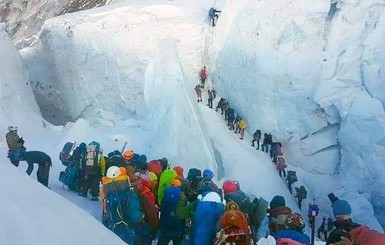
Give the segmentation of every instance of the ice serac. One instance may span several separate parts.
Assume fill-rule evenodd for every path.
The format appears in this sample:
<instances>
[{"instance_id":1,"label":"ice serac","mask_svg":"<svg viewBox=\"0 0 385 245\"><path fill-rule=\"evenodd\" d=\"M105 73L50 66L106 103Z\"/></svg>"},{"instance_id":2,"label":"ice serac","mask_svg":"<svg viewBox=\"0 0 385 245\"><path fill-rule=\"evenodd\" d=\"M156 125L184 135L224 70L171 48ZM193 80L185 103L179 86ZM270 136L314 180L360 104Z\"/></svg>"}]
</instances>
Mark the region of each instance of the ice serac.
<instances>
[{"instance_id":1,"label":"ice serac","mask_svg":"<svg viewBox=\"0 0 385 245\"><path fill-rule=\"evenodd\" d=\"M159 41L156 57L149 64L146 73L146 80L144 88L144 98L149 112L147 121L150 137L151 151L153 155L164 156L168 156L172 163L182 165L185 169L195 167L201 169L209 168L215 170L216 166L212 147L207 135L201 125L195 102L191 97L191 89L187 82L178 57L176 40L171 39L164 39Z\"/></svg>"},{"instance_id":2,"label":"ice serac","mask_svg":"<svg viewBox=\"0 0 385 245\"><path fill-rule=\"evenodd\" d=\"M373 206L375 214L379 216L384 213L385 202L384 182L384 149L385 145L384 134L385 126L384 97L384 72L385 34L383 30L385 23L384 13L385 6L383 1L343 1L340 9L333 19L323 60L322 75L314 97L325 111L337 111L341 119L340 131L338 132L337 139L341 147L341 164L339 170L343 177L346 189L360 194L368 200ZM379 219L384 227L384 220Z\"/></svg>"},{"instance_id":3,"label":"ice serac","mask_svg":"<svg viewBox=\"0 0 385 245\"><path fill-rule=\"evenodd\" d=\"M0 223L1 228L0 233L0 244L18 244L22 245L35 244L52 244L56 245L75 244L93 244L97 245L108 244L124 245L125 243L93 217L86 212L45 187L24 173L20 173L13 165L1 162L0 169L3 176L0 180L0 184L7 187L3 189L3 195L0 213L2 220Z\"/></svg>"},{"instance_id":4,"label":"ice serac","mask_svg":"<svg viewBox=\"0 0 385 245\"><path fill-rule=\"evenodd\" d=\"M4 135L9 125L16 125L25 128L32 128L35 126L42 126L41 115L30 86L25 72L23 69L20 55L7 34L4 29L4 25L0 24L0 105L0 135Z\"/></svg>"},{"instance_id":5,"label":"ice serac","mask_svg":"<svg viewBox=\"0 0 385 245\"><path fill-rule=\"evenodd\" d=\"M93 124L107 122L111 124L132 118L144 118L147 113L143 95L143 88L146 68L156 49L158 40L165 37L171 37L176 39L178 43L178 53L188 81L196 81L198 68L201 64L201 52L203 44L202 35L202 23L185 17L183 10L175 5L154 5L140 4L132 6L108 6L76 14L66 15L48 20L43 27L40 43L33 48L23 49L22 54L32 82L37 100L45 118L57 124L61 124L79 118L85 118Z\"/></svg>"},{"instance_id":6,"label":"ice serac","mask_svg":"<svg viewBox=\"0 0 385 245\"><path fill-rule=\"evenodd\" d=\"M225 97L240 115L246 119L251 133L258 128L265 132L270 132L285 145L285 155L288 161L298 169L309 188L312 196L323 199L329 191L358 203L362 209L366 210L367 224L376 229L380 230L378 223L374 218L372 204L376 213L383 211L383 190L373 184L369 189L354 187L356 178L370 178L381 186L382 181L376 181L385 174L380 170L382 161L381 154L384 142L380 136L383 132L384 78L384 30L384 2L379 0L363 1L304 1L240 1L238 8L233 8L234 2L229 0L220 18L208 53L215 70L215 84L221 95ZM353 190L357 195L348 195L348 190ZM334 180L344 178L340 185ZM367 107L376 108L372 110L361 109ZM321 188L319 182L326 183ZM363 174L364 167L369 170ZM358 134L357 129L364 130Z\"/></svg>"}]
</instances>

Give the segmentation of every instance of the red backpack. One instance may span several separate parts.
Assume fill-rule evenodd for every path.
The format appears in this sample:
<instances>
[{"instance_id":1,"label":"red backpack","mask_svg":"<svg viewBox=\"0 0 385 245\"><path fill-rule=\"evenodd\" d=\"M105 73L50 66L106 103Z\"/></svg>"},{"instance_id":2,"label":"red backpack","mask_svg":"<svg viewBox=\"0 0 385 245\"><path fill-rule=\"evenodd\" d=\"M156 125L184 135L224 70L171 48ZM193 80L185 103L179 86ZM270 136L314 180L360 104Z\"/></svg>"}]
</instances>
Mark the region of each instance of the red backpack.
<instances>
[{"instance_id":1,"label":"red backpack","mask_svg":"<svg viewBox=\"0 0 385 245\"><path fill-rule=\"evenodd\" d=\"M281 238L277 240L277 245L303 245L303 244L297 241L287 238Z\"/></svg>"},{"instance_id":2,"label":"red backpack","mask_svg":"<svg viewBox=\"0 0 385 245\"><path fill-rule=\"evenodd\" d=\"M153 160L148 163L148 171L151 172L155 173L156 174L159 179L162 173L162 167L160 162L158 161Z\"/></svg>"}]
</instances>

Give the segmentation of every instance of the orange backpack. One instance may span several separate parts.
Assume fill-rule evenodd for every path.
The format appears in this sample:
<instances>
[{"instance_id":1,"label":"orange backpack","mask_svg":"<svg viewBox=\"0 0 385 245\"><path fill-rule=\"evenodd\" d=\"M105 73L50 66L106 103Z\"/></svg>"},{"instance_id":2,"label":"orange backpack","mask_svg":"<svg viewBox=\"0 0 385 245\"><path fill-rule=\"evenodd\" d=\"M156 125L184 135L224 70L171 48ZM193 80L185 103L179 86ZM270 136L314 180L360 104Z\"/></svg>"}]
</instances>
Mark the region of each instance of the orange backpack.
<instances>
[{"instance_id":1,"label":"orange backpack","mask_svg":"<svg viewBox=\"0 0 385 245\"><path fill-rule=\"evenodd\" d=\"M247 245L251 244L250 241L251 236L247 218L245 214L238 210L233 210L231 209L226 211L221 217L220 220L221 227L226 235L226 242L230 242L231 244L242 245Z\"/></svg>"}]
</instances>

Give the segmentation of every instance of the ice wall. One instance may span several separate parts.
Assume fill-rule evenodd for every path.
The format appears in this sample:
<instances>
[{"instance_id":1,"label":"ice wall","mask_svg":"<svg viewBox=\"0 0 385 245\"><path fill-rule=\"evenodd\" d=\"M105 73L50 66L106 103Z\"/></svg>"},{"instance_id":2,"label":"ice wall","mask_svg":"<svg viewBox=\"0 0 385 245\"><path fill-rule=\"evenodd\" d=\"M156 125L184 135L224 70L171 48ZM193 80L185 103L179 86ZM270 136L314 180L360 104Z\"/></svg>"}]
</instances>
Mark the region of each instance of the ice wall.
<instances>
[{"instance_id":1,"label":"ice wall","mask_svg":"<svg viewBox=\"0 0 385 245\"><path fill-rule=\"evenodd\" d=\"M144 94L145 100L149 113L147 119L150 138L151 150L152 154L160 157L166 155L174 165L182 165L186 170L193 167L201 169L209 168L215 170L216 166L212 148L210 141L201 124L194 99L190 97L191 92L182 69L177 52L177 43L172 39L160 40L157 52L152 62L150 62L146 72L146 80L144 88Z\"/></svg>"},{"instance_id":2,"label":"ice wall","mask_svg":"<svg viewBox=\"0 0 385 245\"><path fill-rule=\"evenodd\" d=\"M259 128L266 132L272 132L275 138L286 145L285 155L292 164L304 170L301 177L311 188L311 195L322 200L328 192L334 191L339 195L359 204L355 211L363 216L369 217L374 213L368 202L373 205L376 214L383 212L385 206L383 186L384 173L383 169L384 127L384 57L384 1L339 1L335 4L324 1L281 1L240 1L242 8L233 8L234 2L230 1L224 9L217 26L212 45L209 50L212 57L212 66L216 66L215 81L220 93L229 100L231 105L247 120L250 133ZM375 229L381 229L374 219L366 222ZM319 177L313 178L317 174L321 174L323 181ZM367 210L366 214L362 215L362 210Z\"/></svg>"},{"instance_id":3,"label":"ice wall","mask_svg":"<svg viewBox=\"0 0 385 245\"><path fill-rule=\"evenodd\" d=\"M385 114L384 109L385 93L384 73L385 63L385 32L384 1L342 1L340 8L332 21L325 53L323 58L322 75L315 96L321 106L327 111L337 110L341 117L341 128L337 137L341 147L341 163L340 172L345 177L346 187L351 191L360 193L372 203L376 214L379 215L385 212L384 170L385 126Z\"/></svg>"},{"instance_id":4,"label":"ice wall","mask_svg":"<svg viewBox=\"0 0 385 245\"><path fill-rule=\"evenodd\" d=\"M125 120L131 118L143 118L147 113L143 95L144 75L149 62L157 48L157 41L165 37L171 37L176 39L178 43L178 53L188 81L195 83L199 67L201 66L201 52L203 44L202 36L203 30L202 22L197 22L185 17L182 9L172 5L139 5L137 6L105 7L79 14L67 15L49 20L44 24L40 43L32 49L24 49L22 53L29 72L30 79L34 86L35 95L45 117L54 123L59 124L82 117L93 123L104 123L113 124L117 121Z\"/></svg>"},{"instance_id":5,"label":"ice wall","mask_svg":"<svg viewBox=\"0 0 385 245\"><path fill-rule=\"evenodd\" d=\"M63 14L101 6L115 2L122 1L120 0L48 0L50 1L42 0L6 0L0 2L0 22L5 22L7 32L10 33L12 39L18 48L23 48L33 44L38 40L40 29L46 20L55 16Z\"/></svg>"},{"instance_id":6,"label":"ice wall","mask_svg":"<svg viewBox=\"0 0 385 245\"><path fill-rule=\"evenodd\" d=\"M22 66L20 55L14 46L8 35L4 29L4 25L0 24L0 105L0 135L3 136L7 131L7 127L10 125L16 125L23 130L31 130L37 126L42 126L41 115L33 95L32 90Z\"/></svg>"}]
</instances>

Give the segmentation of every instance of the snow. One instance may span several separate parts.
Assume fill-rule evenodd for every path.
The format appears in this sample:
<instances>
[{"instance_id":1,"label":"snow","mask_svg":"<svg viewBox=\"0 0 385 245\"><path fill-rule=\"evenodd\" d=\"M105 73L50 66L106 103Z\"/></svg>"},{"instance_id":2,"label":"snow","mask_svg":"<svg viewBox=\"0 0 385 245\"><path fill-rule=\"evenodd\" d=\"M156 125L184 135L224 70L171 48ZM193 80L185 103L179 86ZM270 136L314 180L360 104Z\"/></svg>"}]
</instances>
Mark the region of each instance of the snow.
<instances>
[{"instance_id":1,"label":"snow","mask_svg":"<svg viewBox=\"0 0 385 245\"><path fill-rule=\"evenodd\" d=\"M15 167L2 160L0 167L2 174L2 181L4 187L2 192L3 196L1 204L0 213L2 218L0 224L1 229L0 234L0 244L7 244L90 244L126 244L108 230L99 222L80 208L76 206L29 177L24 173L19 173Z\"/></svg>"},{"instance_id":2,"label":"snow","mask_svg":"<svg viewBox=\"0 0 385 245\"><path fill-rule=\"evenodd\" d=\"M130 149L147 155L150 160L167 156L173 166L208 168L215 169L219 180L236 179L247 193L270 200L276 194L284 195L290 207L299 212L294 201L267 155L250 147L251 135L256 129L272 133L275 140L283 143L285 157L291 169L296 170L300 179L296 186L305 185L309 192L303 205L313 201L321 206L319 218L330 215L330 203L326 195L332 192L352 204L354 220L381 231L380 222L385 225L384 165L385 97L383 84L385 44L384 29L385 21L383 0L342 0L337 3L335 13L330 13L331 5L326 1L287 0L267 1L215 1L214 5L223 11L215 28L208 26L206 15L213 2L183 0L174 2L161 0L123 2L105 7L49 19L42 28L39 43L20 52L28 74L28 79L23 74L18 55L7 38L0 38L0 46L12 51L1 60L11 60L1 77L11 76L12 86L21 91L20 96L3 96L4 90L10 92L1 79L2 107L1 115L9 120L1 123L0 134L10 124L18 124L30 150L34 146L56 157L65 141L100 141L106 153L119 148L127 141ZM246 121L248 126L244 142L228 130L218 114L195 101L193 88L198 82L198 72L202 65L208 66L208 87L214 87ZM101 219L99 206L62 189L56 178L62 167L55 157L55 161L50 181L52 189L84 209L97 219ZM40 114L29 86L21 86L27 82L32 86L35 97L41 110ZM47 124L42 128L41 114L47 120L58 126ZM14 103L26 111L9 110ZM6 147L2 142L1 147L5 158Z\"/></svg>"}]
</instances>

